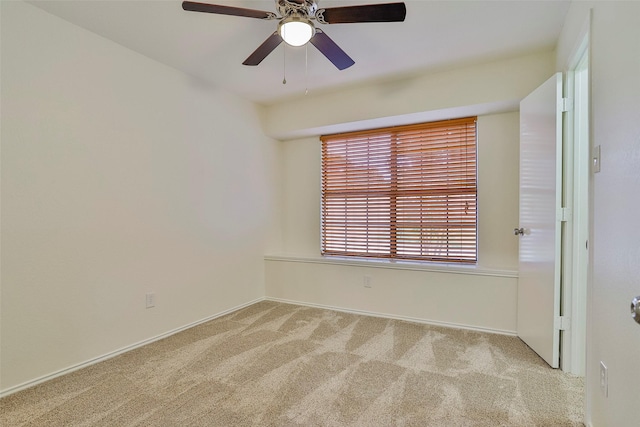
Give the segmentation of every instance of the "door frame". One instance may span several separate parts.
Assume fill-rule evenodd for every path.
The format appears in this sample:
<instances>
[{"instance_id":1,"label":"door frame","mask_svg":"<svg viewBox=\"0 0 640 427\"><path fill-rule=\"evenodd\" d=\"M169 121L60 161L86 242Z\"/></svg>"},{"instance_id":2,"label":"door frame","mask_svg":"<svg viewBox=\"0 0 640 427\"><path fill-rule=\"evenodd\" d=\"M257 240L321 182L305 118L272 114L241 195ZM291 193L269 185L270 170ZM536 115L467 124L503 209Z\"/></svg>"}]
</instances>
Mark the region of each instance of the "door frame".
<instances>
[{"instance_id":1,"label":"door frame","mask_svg":"<svg viewBox=\"0 0 640 427\"><path fill-rule=\"evenodd\" d=\"M589 315L592 311L593 247L588 240L593 234L593 174L591 167L593 149L591 97L591 30L592 10L590 9L564 69L566 72L565 97L576 100L576 73L586 66L587 77L585 82L587 91L586 106L578 99L574 103L574 107L568 110L564 127L564 138L570 148L570 156L567 156L567 179L565 193L575 214L567 227L562 251L565 262L562 272L563 276L562 313L572 319L571 329L562 333L560 343L561 347L560 360L562 370L585 378L584 409L584 423L588 426L592 405L590 397L590 385L599 381L592 380L586 367L590 365L589 354L589 345L592 327ZM577 115L586 118L587 123L581 122ZM589 246L585 254L582 250L584 244Z\"/></svg>"},{"instance_id":2,"label":"door frame","mask_svg":"<svg viewBox=\"0 0 640 427\"><path fill-rule=\"evenodd\" d=\"M570 206L573 213L571 220L567 222L563 231L563 285L561 305L562 314L571 318L571 328L561 334L561 366L562 370L578 376L588 376L587 347L591 329L588 314L591 310L592 269L591 265L592 249L589 238L593 230L593 173L591 169L593 146L591 131L591 63L590 40L591 10L584 24L581 33L565 67L566 72L565 97L573 101L573 106L567 113L563 133L567 148L564 164L564 181L565 206ZM590 411L589 392L585 389L585 425Z\"/></svg>"}]
</instances>

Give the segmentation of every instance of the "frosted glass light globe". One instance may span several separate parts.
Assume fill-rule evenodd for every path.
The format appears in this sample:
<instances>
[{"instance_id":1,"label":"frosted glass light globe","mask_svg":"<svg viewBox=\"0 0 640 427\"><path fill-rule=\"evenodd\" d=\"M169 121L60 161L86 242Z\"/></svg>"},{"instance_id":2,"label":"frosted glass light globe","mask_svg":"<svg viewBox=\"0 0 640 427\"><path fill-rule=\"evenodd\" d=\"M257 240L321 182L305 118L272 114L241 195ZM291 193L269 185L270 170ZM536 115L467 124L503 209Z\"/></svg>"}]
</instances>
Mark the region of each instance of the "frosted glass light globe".
<instances>
[{"instance_id":1,"label":"frosted glass light globe","mask_svg":"<svg viewBox=\"0 0 640 427\"><path fill-rule=\"evenodd\" d=\"M309 23L302 21L295 21L284 22L279 28L279 32L283 40L288 44L292 46L302 46L308 42L313 35L313 27Z\"/></svg>"}]
</instances>

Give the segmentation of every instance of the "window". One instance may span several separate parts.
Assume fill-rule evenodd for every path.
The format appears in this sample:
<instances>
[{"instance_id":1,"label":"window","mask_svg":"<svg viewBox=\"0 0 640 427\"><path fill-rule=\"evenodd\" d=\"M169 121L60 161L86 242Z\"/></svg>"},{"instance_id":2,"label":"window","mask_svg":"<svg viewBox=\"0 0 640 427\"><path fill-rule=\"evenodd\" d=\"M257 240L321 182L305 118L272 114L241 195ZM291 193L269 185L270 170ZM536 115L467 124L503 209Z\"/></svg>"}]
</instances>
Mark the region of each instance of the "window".
<instances>
[{"instance_id":1,"label":"window","mask_svg":"<svg viewBox=\"0 0 640 427\"><path fill-rule=\"evenodd\" d=\"M450 262L473 263L477 261L477 241L476 128L476 117L342 134L322 136L322 199L321 242L323 255L329 255Z\"/></svg>"}]
</instances>

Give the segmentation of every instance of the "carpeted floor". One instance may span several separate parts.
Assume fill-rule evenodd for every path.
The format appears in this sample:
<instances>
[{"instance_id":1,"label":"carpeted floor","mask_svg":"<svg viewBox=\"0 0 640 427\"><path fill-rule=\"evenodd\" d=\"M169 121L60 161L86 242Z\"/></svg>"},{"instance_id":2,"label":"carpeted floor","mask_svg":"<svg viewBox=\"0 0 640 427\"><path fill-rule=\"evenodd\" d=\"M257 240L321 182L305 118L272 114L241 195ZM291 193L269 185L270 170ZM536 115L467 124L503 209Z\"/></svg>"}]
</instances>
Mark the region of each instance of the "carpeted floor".
<instances>
[{"instance_id":1,"label":"carpeted floor","mask_svg":"<svg viewBox=\"0 0 640 427\"><path fill-rule=\"evenodd\" d=\"M117 357L0 399L0 426L393 426L582 426L583 381L557 370L551 369L518 338L459 330L264 301Z\"/></svg>"}]
</instances>

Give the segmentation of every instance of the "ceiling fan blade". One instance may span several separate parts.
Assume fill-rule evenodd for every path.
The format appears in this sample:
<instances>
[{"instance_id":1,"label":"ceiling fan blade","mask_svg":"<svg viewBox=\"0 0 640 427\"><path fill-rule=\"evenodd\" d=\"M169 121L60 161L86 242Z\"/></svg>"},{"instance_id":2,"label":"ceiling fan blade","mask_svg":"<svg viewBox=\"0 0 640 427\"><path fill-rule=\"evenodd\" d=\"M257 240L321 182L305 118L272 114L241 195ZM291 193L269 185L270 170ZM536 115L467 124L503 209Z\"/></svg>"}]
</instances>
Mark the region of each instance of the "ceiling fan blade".
<instances>
[{"instance_id":1,"label":"ceiling fan blade","mask_svg":"<svg viewBox=\"0 0 640 427\"><path fill-rule=\"evenodd\" d=\"M279 32L275 32L263 42L243 63L243 65L255 66L259 64L283 41L281 37L278 33Z\"/></svg>"},{"instance_id":2,"label":"ceiling fan blade","mask_svg":"<svg viewBox=\"0 0 640 427\"><path fill-rule=\"evenodd\" d=\"M316 18L319 22L328 24L347 23L378 22L401 22L405 20L406 14L406 7L404 3L389 3L385 4L378 4L355 6L350 6L320 9L316 12Z\"/></svg>"},{"instance_id":3,"label":"ceiling fan blade","mask_svg":"<svg viewBox=\"0 0 640 427\"><path fill-rule=\"evenodd\" d=\"M339 70L343 70L351 66L355 63L339 46L322 31L316 28L316 34L311 38L310 42L334 64Z\"/></svg>"},{"instance_id":4,"label":"ceiling fan blade","mask_svg":"<svg viewBox=\"0 0 640 427\"><path fill-rule=\"evenodd\" d=\"M277 18L275 14L271 12L242 8L218 5L201 3L188 1L183 1L182 8L186 11L202 12L227 15L246 17L262 19L275 19Z\"/></svg>"}]
</instances>

